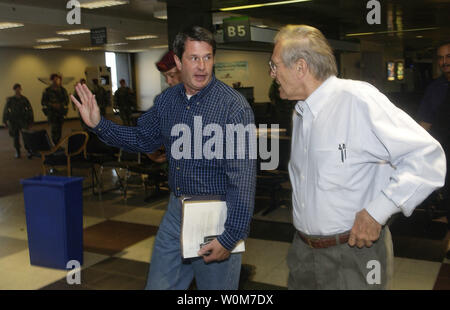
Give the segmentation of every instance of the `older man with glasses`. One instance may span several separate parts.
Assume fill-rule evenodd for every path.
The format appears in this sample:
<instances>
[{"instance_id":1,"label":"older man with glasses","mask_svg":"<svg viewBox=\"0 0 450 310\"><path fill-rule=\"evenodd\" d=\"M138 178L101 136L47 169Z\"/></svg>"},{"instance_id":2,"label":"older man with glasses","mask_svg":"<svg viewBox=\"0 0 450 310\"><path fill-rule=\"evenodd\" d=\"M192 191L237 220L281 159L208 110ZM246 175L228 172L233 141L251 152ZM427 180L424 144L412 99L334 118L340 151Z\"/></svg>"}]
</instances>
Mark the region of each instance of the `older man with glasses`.
<instances>
[{"instance_id":1,"label":"older man with glasses","mask_svg":"<svg viewBox=\"0 0 450 310\"><path fill-rule=\"evenodd\" d=\"M400 212L407 216L433 191L444 184L445 172L445 156L441 146L418 124L405 113L393 105L386 96L368 83L336 78L337 66L332 50L324 36L318 29L304 25L291 25L283 28L275 38L275 45L270 64L272 77L280 84L280 97L296 101L289 172L293 189L293 220L296 231L287 259L290 271L288 285L289 289L379 289L388 288L393 264L392 240L386 223L391 216Z\"/></svg>"}]
</instances>

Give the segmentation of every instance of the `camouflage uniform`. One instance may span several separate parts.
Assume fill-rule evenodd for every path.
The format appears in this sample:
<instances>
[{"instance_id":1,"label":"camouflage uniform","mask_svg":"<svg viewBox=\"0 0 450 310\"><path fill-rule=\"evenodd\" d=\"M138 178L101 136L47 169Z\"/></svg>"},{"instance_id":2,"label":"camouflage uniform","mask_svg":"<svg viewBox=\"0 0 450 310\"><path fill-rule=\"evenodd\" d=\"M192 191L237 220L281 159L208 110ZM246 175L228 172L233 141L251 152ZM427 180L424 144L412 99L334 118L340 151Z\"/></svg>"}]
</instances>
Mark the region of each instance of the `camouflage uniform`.
<instances>
[{"instance_id":1,"label":"camouflage uniform","mask_svg":"<svg viewBox=\"0 0 450 310\"><path fill-rule=\"evenodd\" d=\"M292 131L292 115L293 111L296 101L286 100L280 98L279 90L279 86L274 79L270 88L269 93L269 97L271 101L272 105L271 114L272 114L272 118L274 122L279 124L280 128L285 128L287 131L287 135L290 136Z\"/></svg>"},{"instance_id":2,"label":"camouflage uniform","mask_svg":"<svg viewBox=\"0 0 450 310\"><path fill-rule=\"evenodd\" d=\"M132 125L131 115L134 109L136 111L136 102L134 94L132 90L128 87L121 87L114 93L114 106L119 109L120 117L124 125L128 126Z\"/></svg>"},{"instance_id":3,"label":"camouflage uniform","mask_svg":"<svg viewBox=\"0 0 450 310\"><path fill-rule=\"evenodd\" d=\"M68 110L69 97L65 88L61 87L53 88L55 87L51 86L46 88L42 96L41 104L42 104L44 114L48 117L48 119L51 129L51 136L54 143L57 144L60 140L62 131L62 127L64 120L64 116L67 114ZM53 107L53 104L57 104L55 105L60 108Z\"/></svg>"},{"instance_id":4,"label":"camouflage uniform","mask_svg":"<svg viewBox=\"0 0 450 310\"><path fill-rule=\"evenodd\" d=\"M106 112L106 107L110 105L110 99L108 98L108 94L104 88L102 86L98 85L94 85L93 90L93 94L95 95L97 103L99 107L101 115L104 116L105 116Z\"/></svg>"},{"instance_id":5,"label":"camouflage uniform","mask_svg":"<svg viewBox=\"0 0 450 310\"><path fill-rule=\"evenodd\" d=\"M20 130L28 128L32 124L34 120L33 111L29 101L25 96L13 96L8 98L3 114L3 123L8 124L9 134L14 140L14 146L16 150L18 156L20 156Z\"/></svg>"}]
</instances>

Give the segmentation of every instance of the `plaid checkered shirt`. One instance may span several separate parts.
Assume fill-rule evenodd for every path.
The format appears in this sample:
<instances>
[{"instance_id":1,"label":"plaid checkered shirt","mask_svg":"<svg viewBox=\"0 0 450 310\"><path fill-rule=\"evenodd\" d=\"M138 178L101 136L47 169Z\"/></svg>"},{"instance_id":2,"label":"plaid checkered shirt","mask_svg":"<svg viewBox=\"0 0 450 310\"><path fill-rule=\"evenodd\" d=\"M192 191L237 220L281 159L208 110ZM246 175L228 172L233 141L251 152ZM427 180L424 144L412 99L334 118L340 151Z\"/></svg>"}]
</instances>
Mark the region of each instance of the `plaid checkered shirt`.
<instances>
[{"instance_id":1,"label":"plaid checkered shirt","mask_svg":"<svg viewBox=\"0 0 450 310\"><path fill-rule=\"evenodd\" d=\"M92 130L106 143L133 152L151 153L164 144L169 164L169 186L171 190L177 197L193 195L224 195L228 209L225 230L217 239L226 249L231 250L239 240L244 239L248 236L250 223L254 207L254 201L256 181L256 158L249 156L251 148L250 144L256 142L246 136L245 145L239 144L243 140L235 139L231 148L236 150L234 157L227 156L225 151L231 149L229 144L227 148L227 139L223 139L223 157L207 159L202 155L194 154L195 145L201 141L203 146L211 137L201 133L208 124L218 124L222 129L223 137L226 137L227 124L236 125L241 124L245 126L254 123L254 116L251 107L242 95L213 76L209 84L195 95L188 99L183 84L179 84L166 90L155 98L154 106L145 113L138 119L136 127L120 126L102 117L100 123ZM191 158L174 159L173 154L173 143L181 137L180 132L176 132L172 135L173 128L180 125L189 127L193 146L190 150ZM235 156L245 148L245 158ZM178 147L180 152L189 145L182 144ZM198 131L199 116L201 116L202 126ZM218 151L218 145L214 145L213 151ZM193 122L195 116L198 122Z\"/></svg>"}]
</instances>

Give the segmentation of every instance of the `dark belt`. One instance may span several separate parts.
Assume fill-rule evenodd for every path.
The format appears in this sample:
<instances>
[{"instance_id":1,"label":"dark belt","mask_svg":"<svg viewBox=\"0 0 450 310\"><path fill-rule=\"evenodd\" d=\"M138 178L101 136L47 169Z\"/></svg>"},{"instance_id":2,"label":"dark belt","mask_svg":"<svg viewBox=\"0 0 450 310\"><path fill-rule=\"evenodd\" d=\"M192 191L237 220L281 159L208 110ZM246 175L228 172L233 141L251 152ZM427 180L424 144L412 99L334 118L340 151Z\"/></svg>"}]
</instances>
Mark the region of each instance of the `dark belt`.
<instances>
[{"instance_id":1,"label":"dark belt","mask_svg":"<svg viewBox=\"0 0 450 310\"><path fill-rule=\"evenodd\" d=\"M312 248L326 248L338 245L347 243L349 239L350 234L349 232L332 236L320 237L310 237L306 235L299 231L297 231L298 234L302 241L303 241L307 244Z\"/></svg>"}]
</instances>

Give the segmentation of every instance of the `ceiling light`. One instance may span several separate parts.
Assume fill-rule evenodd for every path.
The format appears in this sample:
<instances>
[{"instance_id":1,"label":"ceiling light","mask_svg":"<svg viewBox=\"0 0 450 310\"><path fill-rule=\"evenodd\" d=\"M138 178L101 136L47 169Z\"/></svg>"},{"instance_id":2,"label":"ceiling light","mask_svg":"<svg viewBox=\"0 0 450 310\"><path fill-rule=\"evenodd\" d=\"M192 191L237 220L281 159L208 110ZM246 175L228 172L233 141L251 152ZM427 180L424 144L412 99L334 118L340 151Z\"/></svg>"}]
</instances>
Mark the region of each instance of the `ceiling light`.
<instances>
[{"instance_id":1,"label":"ceiling light","mask_svg":"<svg viewBox=\"0 0 450 310\"><path fill-rule=\"evenodd\" d=\"M221 11L226 11L239 10L257 8L267 6L283 5L288 4L303 2L310 1L312 0L288 0L290 1L285 1L273 2L256 4L250 5L238 6L222 8L218 9Z\"/></svg>"},{"instance_id":2,"label":"ceiling light","mask_svg":"<svg viewBox=\"0 0 450 310\"><path fill-rule=\"evenodd\" d=\"M148 51L145 49L136 49L134 50L129 50L126 52L132 53L136 53Z\"/></svg>"},{"instance_id":3,"label":"ceiling light","mask_svg":"<svg viewBox=\"0 0 450 310\"><path fill-rule=\"evenodd\" d=\"M268 28L268 26L263 24L259 25L256 25L256 27L261 28Z\"/></svg>"},{"instance_id":4,"label":"ceiling light","mask_svg":"<svg viewBox=\"0 0 450 310\"><path fill-rule=\"evenodd\" d=\"M62 35L74 35L81 34L90 33L90 30L88 29L74 29L76 30L72 30L58 31L57 34Z\"/></svg>"},{"instance_id":5,"label":"ceiling light","mask_svg":"<svg viewBox=\"0 0 450 310\"><path fill-rule=\"evenodd\" d=\"M400 33L408 32L421 31L434 30L441 29L438 27L432 27L428 28L422 28L410 29L406 29L394 31L386 31L374 32L358 33L346 34L347 37L358 36L370 35L377 34L381 34Z\"/></svg>"},{"instance_id":6,"label":"ceiling light","mask_svg":"<svg viewBox=\"0 0 450 310\"><path fill-rule=\"evenodd\" d=\"M37 39L36 41L40 43L50 43L59 42L68 41L70 40L66 38L62 38L54 37L52 38L47 38Z\"/></svg>"},{"instance_id":7,"label":"ceiling light","mask_svg":"<svg viewBox=\"0 0 450 310\"><path fill-rule=\"evenodd\" d=\"M21 23L4 22L0 22L0 30L12 28L22 27L25 25Z\"/></svg>"},{"instance_id":8,"label":"ceiling light","mask_svg":"<svg viewBox=\"0 0 450 310\"><path fill-rule=\"evenodd\" d=\"M108 46L117 46L126 45L129 43L123 42L119 42L117 43L113 43L105 44Z\"/></svg>"},{"instance_id":9,"label":"ceiling light","mask_svg":"<svg viewBox=\"0 0 450 310\"><path fill-rule=\"evenodd\" d=\"M38 49L50 49L61 48L61 46L59 45L55 45L50 44L46 45L41 45L33 46L33 48Z\"/></svg>"},{"instance_id":10,"label":"ceiling light","mask_svg":"<svg viewBox=\"0 0 450 310\"><path fill-rule=\"evenodd\" d=\"M165 10L161 10L159 11L155 11L153 14L154 17L160 19L167 20L167 11Z\"/></svg>"},{"instance_id":11,"label":"ceiling light","mask_svg":"<svg viewBox=\"0 0 450 310\"><path fill-rule=\"evenodd\" d=\"M140 35L138 36L134 36L126 37L127 40L140 40L149 39L158 38L158 36L154 35Z\"/></svg>"},{"instance_id":12,"label":"ceiling light","mask_svg":"<svg viewBox=\"0 0 450 310\"><path fill-rule=\"evenodd\" d=\"M84 47L86 48L81 48L81 51L93 51L100 50L103 48L99 47Z\"/></svg>"},{"instance_id":13,"label":"ceiling light","mask_svg":"<svg viewBox=\"0 0 450 310\"><path fill-rule=\"evenodd\" d=\"M423 36L421 35L417 35L416 38L423 38Z\"/></svg>"},{"instance_id":14,"label":"ceiling light","mask_svg":"<svg viewBox=\"0 0 450 310\"><path fill-rule=\"evenodd\" d=\"M167 43L166 45L157 45L149 47L151 48L155 48L153 49L160 48L168 48L168 47Z\"/></svg>"},{"instance_id":15,"label":"ceiling light","mask_svg":"<svg viewBox=\"0 0 450 310\"><path fill-rule=\"evenodd\" d=\"M92 9L115 6L127 4L130 2L127 0L83 0L85 1L79 0L80 2L81 8Z\"/></svg>"}]
</instances>

